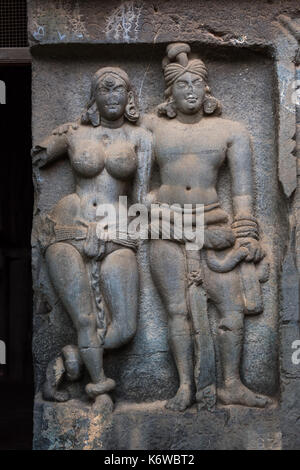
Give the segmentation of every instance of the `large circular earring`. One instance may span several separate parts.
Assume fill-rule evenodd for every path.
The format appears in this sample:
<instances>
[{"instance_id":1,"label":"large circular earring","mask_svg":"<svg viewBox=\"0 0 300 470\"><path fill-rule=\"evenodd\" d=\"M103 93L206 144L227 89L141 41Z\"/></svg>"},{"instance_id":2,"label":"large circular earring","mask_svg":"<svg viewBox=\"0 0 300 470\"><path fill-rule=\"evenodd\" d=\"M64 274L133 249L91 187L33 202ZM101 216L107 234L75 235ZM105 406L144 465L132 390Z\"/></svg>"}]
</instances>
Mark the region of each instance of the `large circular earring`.
<instances>
[{"instance_id":1,"label":"large circular earring","mask_svg":"<svg viewBox=\"0 0 300 470\"><path fill-rule=\"evenodd\" d=\"M100 118L99 111L95 102L96 101L91 101L88 105L86 109L81 116L81 123L84 124L92 124L94 128L95 127L98 127L100 124Z\"/></svg>"},{"instance_id":2,"label":"large circular earring","mask_svg":"<svg viewBox=\"0 0 300 470\"><path fill-rule=\"evenodd\" d=\"M100 116L99 111L97 107L96 103L89 109L88 109L87 113L90 121L93 126L94 127L98 127L100 124Z\"/></svg>"},{"instance_id":3,"label":"large circular earring","mask_svg":"<svg viewBox=\"0 0 300 470\"><path fill-rule=\"evenodd\" d=\"M206 94L204 99L203 108L205 113L208 114L212 114L216 112L218 109L220 112L220 106L219 102L216 98L209 94Z\"/></svg>"},{"instance_id":4,"label":"large circular earring","mask_svg":"<svg viewBox=\"0 0 300 470\"><path fill-rule=\"evenodd\" d=\"M136 104L135 105L134 95L132 91L129 91L128 94L128 100L127 104L125 108L125 115L128 120L132 122L136 122L138 120L139 116L139 113Z\"/></svg>"},{"instance_id":5,"label":"large circular earring","mask_svg":"<svg viewBox=\"0 0 300 470\"><path fill-rule=\"evenodd\" d=\"M167 104L166 109L166 113L169 118L175 118L177 114L176 108L175 104L173 100L170 100Z\"/></svg>"}]
</instances>

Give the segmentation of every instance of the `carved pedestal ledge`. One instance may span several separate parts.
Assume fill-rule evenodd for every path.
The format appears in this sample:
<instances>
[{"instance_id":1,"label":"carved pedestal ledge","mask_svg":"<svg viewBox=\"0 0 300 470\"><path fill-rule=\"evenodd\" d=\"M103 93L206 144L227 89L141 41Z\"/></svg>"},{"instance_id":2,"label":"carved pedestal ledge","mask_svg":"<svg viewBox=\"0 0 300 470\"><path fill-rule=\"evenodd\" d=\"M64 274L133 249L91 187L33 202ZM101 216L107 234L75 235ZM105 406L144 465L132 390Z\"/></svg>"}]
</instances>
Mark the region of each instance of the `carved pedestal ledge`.
<instances>
[{"instance_id":1,"label":"carved pedestal ledge","mask_svg":"<svg viewBox=\"0 0 300 470\"><path fill-rule=\"evenodd\" d=\"M165 409L165 402L133 404L118 403L113 414L101 414L97 406L84 405L81 401L72 400L65 404L44 402L40 394L36 399L34 412L35 426L34 449L64 450L77 449L90 450L94 449L111 450L163 450L167 449L176 450L228 450L232 449L255 450L280 450L282 445L278 411L274 408L266 409L262 411L257 409L247 409L240 407L221 408L217 411L212 413L207 411L198 412L195 406L181 414Z\"/></svg>"}]
</instances>

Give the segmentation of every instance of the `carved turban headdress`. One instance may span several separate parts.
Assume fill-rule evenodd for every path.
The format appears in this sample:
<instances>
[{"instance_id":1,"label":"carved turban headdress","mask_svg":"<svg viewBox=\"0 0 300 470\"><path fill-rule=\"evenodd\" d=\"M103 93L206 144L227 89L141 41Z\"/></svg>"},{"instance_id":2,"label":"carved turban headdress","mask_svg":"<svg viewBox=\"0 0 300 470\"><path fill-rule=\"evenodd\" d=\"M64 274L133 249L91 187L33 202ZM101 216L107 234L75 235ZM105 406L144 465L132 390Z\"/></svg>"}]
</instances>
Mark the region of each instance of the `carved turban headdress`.
<instances>
[{"instance_id":1,"label":"carved turban headdress","mask_svg":"<svg viewBox=\"0 0 300 470\"><path fill-rule=\"evenodd\" d=\"M203 61L199 59L193 59L189 60L188 55L191 51L191 49L189 45L185 43L173 43L169 45L168 44L166 52L167 54L162 63L166 87L165 94L167 101L158 107L158 114L165 114L171 118L176 116L176 111L172 105L172 101L171 97L172 93L172 86L178 78L185 73L188 72L195 74L206 84L206 98L204 104L204 112L208 114L212 114L216 112L221 112L221 107L219 101L210 94L210 90L207 85L208 75L207 69Z\"/></svg>"},{"instance_id":2,"label":"carved turban headdress","mask_svg":"<svg viewBox=\"0 0 300 470\"><path fill-rule=\"evenodd\" d=\"M166 89L165 94L168 95L171 93L171 88L175 81L182 75L187 72L190 72L198 76L205 82L207 81L208 75L206 67L202 60L196 59L188 60L187 54L191 52L190 45L183 43L176 43L170 44L167 48L167 57L163 61L164 79L165 77ZM175 58L176 62L172 62Z\"/></svg>"}]
</instances>

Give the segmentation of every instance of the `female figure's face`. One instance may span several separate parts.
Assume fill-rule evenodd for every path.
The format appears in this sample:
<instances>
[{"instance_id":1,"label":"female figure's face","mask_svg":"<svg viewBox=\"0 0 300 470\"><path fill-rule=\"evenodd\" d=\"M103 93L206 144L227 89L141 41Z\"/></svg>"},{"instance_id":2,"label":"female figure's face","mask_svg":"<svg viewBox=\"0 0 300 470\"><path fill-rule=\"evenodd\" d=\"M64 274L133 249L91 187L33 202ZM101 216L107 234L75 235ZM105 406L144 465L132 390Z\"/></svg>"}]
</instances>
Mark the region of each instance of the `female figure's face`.
<instances>
[{"instance_id":1,"label":"female figure's face","mask_svg":"<svg viewBox=\"0 0 300 470\"><path fill-rule=\"evenodd\" d=\"M101 117L109 121L113 121L117 120L123 116L124 114L128 99L128 94L126 85L124 81L120 78L112 74L106 74L98 84L95 93L95 98L98 109Z\"/></svg>"}]
</instances>

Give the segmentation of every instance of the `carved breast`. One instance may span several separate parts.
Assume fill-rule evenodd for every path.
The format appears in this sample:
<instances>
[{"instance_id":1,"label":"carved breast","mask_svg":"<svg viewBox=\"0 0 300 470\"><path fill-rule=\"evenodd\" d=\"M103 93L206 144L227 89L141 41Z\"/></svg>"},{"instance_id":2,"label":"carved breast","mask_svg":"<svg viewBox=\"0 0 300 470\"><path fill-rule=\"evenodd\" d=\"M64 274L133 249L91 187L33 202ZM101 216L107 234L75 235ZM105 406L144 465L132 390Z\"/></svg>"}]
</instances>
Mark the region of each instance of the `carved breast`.
<instances>
[{"instance_id":1,"label":"carved breast","mask_svg":"<svg viewBox=\"0 0 300 470\"><path fill-rule=\"evenodd\" d=\"M79 175L83 177L90 178L95 177L100 174L105 167L107 171L114 179L125 180L131 177L137 169L137 159L134 147L131 143L120 141L114 143L108 146L105 146L97 140L85 139L80 139L76 144L70 153L70 158L73 169Z\"/></svg>"},{"instance_id":2,"label":"carved breast","mask_svg":"<svg viewBox=\"0 0 300 470\"><path fill-rule=\"evenodd\" d=\"M80 141L75 143L76 145L70 156L72 166L75 171L81 176L89 178L97 176L102 171L104 167L105 157L105 152L104 148L102 144L96 141L84 139L80 139Z\"/></svg>"},{"instance_id":3,"label":"carved breast","mask_svg":"<svg viewBox=\"0 0 300 470\"><path fill-rule=\"evenodd\" d=\"M109 174L116 179L125 180L132 176L135 172L137 168L137 159L135 150L133 144L122 141L120 141L111 145L106 148L106 153L105 166Z\"/></svg>"}]
</instances>

